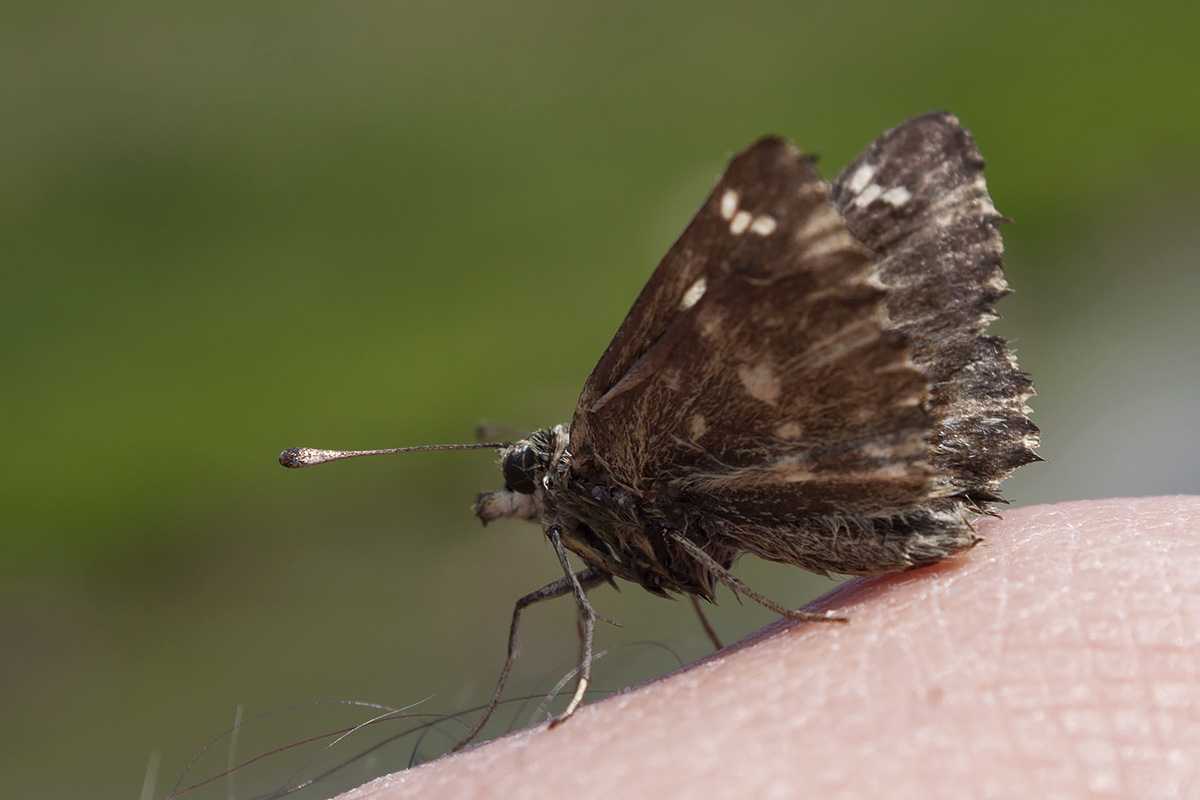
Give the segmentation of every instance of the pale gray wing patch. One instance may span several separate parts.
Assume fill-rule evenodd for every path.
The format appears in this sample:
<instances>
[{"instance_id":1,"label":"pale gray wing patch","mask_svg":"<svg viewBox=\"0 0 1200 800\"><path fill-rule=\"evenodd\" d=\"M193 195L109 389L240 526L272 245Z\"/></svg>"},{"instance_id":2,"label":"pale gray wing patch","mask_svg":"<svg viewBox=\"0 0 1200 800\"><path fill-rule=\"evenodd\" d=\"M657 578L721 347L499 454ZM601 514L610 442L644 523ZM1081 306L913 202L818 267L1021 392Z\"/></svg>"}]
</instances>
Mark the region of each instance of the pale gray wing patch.
<instances>
[{"instance_id":1,"label":"pale gray wing patch","mask_svg":"<svg viewBox=\"0 0 1200 800\"><path fill-rule=\"evenodd\" d=\"M1016 467L1037 459L1038 430L1027 417L1032 385L1003 341L984 333L996 316L991 306L1010 291L1003 274L1001 238L997 227L1005 221L992 204L984 178L984 162L973 139L953 115L937 112L917 117L885 133L835 178L831 193L854 237L879 257L879 279L888 287L886 306L890 328L903 333L914 345L913 359L932 378L931 411L937 420L930 443L934 462L958 489L982 498L995 494L999 482Z\"/></svg>"}]
</instances>

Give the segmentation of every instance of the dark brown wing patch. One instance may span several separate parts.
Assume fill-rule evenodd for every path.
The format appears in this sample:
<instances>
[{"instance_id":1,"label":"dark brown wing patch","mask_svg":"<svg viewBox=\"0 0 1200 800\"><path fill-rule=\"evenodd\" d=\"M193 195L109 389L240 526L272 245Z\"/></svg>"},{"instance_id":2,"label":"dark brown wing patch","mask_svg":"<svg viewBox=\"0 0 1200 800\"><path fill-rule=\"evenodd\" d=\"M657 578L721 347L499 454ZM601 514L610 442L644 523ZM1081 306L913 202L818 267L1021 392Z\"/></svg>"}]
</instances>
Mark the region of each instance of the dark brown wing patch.
<instances>
[{"instance_id":1,"label":"dark brown wing patch","mask_svg":"<svg viewBox=\"0 0 1200 800\"><path fill-rule=\"evenodd\" d=\"M584 389L571 428L574 470L602 469L614 482L640 494L664 487L710 505L752 507L767 516L834 513L879 515L897 513L929 497L935 475L925 464L927 376L910 361L910 345L903 333L886 330L885 290L875 279L875 259L850 236L811 160L782 140L765 138L735 158L690 225L659 266Z\"/></svg>"}]
</instances>

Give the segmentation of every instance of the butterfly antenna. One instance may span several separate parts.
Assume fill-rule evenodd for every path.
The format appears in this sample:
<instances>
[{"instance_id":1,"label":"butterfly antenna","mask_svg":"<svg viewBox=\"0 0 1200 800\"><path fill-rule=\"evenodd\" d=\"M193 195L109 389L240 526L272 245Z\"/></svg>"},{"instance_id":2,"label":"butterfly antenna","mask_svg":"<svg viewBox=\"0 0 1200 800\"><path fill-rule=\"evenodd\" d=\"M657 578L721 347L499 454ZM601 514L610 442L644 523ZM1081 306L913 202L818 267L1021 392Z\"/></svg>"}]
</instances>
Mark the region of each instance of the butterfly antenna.
<instances>
[{"instance_id":1,"label":"butterfly antenna","mask_svg":"<svg viewBox=\"0 0 1200 800\"><path fill-rule=\"evenodd\" d=\"M432 445L368 450L346 451L320 449L301 447L290 448L282 452L279 457L280 464L285 467L295 469L357 457L418 451L496 449L505 447L507 443L488 443L439 445Z\"/></svg>"}]
</instances>

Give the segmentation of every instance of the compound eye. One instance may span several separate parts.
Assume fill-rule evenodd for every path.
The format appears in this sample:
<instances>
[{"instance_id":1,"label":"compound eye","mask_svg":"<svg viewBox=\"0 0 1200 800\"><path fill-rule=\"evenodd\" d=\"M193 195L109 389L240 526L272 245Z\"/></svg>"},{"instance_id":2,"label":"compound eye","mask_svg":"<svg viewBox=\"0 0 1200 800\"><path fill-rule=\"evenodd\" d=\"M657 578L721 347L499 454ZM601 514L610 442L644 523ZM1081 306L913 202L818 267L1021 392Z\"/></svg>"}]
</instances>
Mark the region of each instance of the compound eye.
<instances>
[{"instance_id":1,"label":"compound eye","mask_svg":"<svg viewBox=\"0 0 1200 800\"><path fill-rule=\"evenodd\" d=\"M506 483L506 488L522 494L532 494L536 491L535 470L538 465L538 459L532 448L528 445L521 445L508 452L502 459L501 466Z\"/></svg>"}]
</instances>

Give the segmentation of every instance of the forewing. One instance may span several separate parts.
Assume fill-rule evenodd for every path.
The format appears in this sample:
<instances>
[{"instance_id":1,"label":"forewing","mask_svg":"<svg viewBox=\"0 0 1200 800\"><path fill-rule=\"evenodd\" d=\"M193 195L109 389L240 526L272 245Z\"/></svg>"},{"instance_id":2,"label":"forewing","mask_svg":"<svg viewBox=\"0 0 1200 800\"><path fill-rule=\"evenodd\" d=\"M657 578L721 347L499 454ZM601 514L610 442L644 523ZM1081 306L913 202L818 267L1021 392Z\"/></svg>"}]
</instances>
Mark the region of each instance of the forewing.
<instances>
[{"instance_id":1,"label":"forewing","mask_svg":"<svg viewBox=\"0 0 1200 800\"><path fill-rule=\"evenodd\" d=\"M933 380L929 408L934 421L930 444L932 463L956 491L982 500L994 496L999 481L1014 469L1037 459L1038 428L1026 417L1032 386L1003 340L985 335L986 326L996 317L991 305L1010 291L1002 271L1002 243L997 227L1006 220L993 207L983 178L984 162L972 137L951 113L935 112L911 119L881 136L835 178L830 195L854 236L877 256L880 278L889 288L886 305L890 328L903 333L913 346L913 359Z\"/></svg>"},{"instance_id":2,"label":"forewing","mask_svg":"<svg viewBox=\"0 0 1200 800\"><path fill-rule=\"evenodd\" d=\"M688 228L660 264L584 388L570 431L575 474L602 475L648 499L661 492L759 519L829 513L896 514L927 499L935 475L925 461L927 376L910 361L911 349L904 334L886 330L884 290L876 280L874 258L850 236L811 160L790 143L769 137L736 156Z\"/></svg>"}]
</instances>

